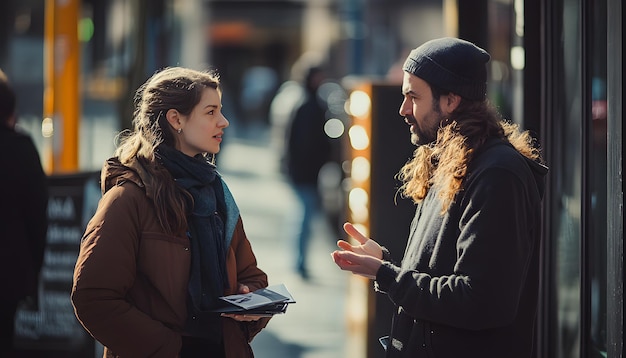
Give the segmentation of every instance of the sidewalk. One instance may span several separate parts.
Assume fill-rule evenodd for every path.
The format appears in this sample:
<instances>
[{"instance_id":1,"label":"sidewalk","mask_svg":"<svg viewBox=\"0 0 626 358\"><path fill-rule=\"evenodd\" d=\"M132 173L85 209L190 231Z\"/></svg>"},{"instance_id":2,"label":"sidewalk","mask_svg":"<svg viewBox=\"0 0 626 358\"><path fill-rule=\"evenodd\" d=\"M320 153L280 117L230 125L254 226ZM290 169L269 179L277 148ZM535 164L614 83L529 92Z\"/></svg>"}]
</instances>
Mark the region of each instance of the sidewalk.
<instances>
[{"instance_id":1,"label":"sidewalk","mask_svg":"<svg viewBox=\"0 0 626 358\"><path fill-rule=\"evenodd\" d=\"M321 217L314 223L314 235L311 239L309 262L310 279L304 282L294 270L294 244L291 240L298 209L295 197L290 187L278 171L279 155L262 133L255 141L228 137L217 159L218 168L228 184L239 206L247 235L255 252L259 265L268 275L270 284L284 283L298 302L289 306L286 314L273 317L267 327L251 342L256 358L346 358L346 303L348 275L337 268L330 257L330 252L335 249L336 236Z\"/></svg>"}]
</instances>

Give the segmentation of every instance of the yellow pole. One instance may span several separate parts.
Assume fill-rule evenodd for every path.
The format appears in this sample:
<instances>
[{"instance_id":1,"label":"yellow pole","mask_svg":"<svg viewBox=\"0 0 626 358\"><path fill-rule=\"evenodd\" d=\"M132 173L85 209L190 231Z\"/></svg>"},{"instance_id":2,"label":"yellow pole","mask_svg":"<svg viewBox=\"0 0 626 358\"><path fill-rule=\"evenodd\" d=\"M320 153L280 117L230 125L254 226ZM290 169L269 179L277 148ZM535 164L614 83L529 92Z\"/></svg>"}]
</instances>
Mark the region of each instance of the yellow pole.
<instances>
[{"instance_id":1,"label":"yellow pole","mask_svg":"<svg viewBox=\"0 0 626 358\"><path fill-rule=\"evenodd\" d=\"M45 5L44 51L44 83L43 106L43 111L42 134L45 139L42 157L42 161L45 171L50 175L53 170L53 157L52 142L53 130L52 126L54 114L54 92L53 88L54 78L54 53L53 49L54 45L54 0L46 0Z\"/></svg>"},{"instance_id":2,"label":"yellow pole","mask_svg":"<svg viewBox=\"0 0 626 358\"><path fill-rule=\"evenodd\" d=\"M46 163L45 167L48 173L61 173L74 172L78 170L78 141L80 108L79 85L80 65L79 58L80 48L78 38L78 27L80 0L46 0L45 29L45 58L44 113L44 120L42 124L42 132L45 137L49 138L47 147L44 154Z\"/></svg>"}]
</instances>

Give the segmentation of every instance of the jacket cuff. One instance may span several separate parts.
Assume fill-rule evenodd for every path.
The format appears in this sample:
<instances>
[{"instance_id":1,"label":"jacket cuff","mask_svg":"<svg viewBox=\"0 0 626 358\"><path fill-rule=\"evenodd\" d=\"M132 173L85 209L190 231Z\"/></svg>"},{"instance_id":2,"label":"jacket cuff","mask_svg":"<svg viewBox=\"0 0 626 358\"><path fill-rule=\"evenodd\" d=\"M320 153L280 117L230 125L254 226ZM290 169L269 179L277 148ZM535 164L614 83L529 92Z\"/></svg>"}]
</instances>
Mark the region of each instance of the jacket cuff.
<instances>
[{"instance_id":1,"label":"jacket cuff","mask_svg":"<svg viewBox=\"0 0 626 358\"><path fill-rule=\"evenodd\" d=\"M392 257L390 251L385 247L383 246L381 247L382 251L382 260L385 261L393 262Z\"/></svg>"},{"instance_id":2,"label":"jacket cuff","mask_svg":"<svg viewBox=\"0 0 626 358\"><path fill-rule=\"evenodd\" d=\"M385 261L380 267L376 275L376 279L374 283L374 287L376 291L380 292L387 293L390 287L395 281L398 274L399 268L393 265L392 263Z\"/></svg>"}]
</instances>

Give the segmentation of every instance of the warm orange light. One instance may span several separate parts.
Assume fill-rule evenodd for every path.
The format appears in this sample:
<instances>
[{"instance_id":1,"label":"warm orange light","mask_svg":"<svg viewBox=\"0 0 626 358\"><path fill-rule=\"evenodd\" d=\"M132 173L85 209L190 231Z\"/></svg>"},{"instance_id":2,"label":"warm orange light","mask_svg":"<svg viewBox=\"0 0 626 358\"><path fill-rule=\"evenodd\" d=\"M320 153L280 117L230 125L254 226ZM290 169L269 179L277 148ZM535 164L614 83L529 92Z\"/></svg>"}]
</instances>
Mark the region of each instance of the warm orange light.
<instances>
[{"instance_id":1,"label":"warm orange light","mask_svg":"<svg viewBox=\"0 0 626 358\"><path fill-rule=\"evenodd\" d=\"M225 22L212 24L209 28L209 33L211 41L215 44L220 43L238 43L243 42L250 37L253 31L253 27L249 23L241 21L236 22Z\"/></svg>"}]
</instances>

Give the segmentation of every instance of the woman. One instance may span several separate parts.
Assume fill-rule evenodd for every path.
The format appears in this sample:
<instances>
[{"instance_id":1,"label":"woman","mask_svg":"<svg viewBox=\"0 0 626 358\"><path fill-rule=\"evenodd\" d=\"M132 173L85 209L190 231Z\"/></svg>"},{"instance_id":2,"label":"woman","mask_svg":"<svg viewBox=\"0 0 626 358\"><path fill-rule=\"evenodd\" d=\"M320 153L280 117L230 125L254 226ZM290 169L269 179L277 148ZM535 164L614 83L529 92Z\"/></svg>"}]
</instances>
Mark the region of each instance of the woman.
<instances>
[{"instance_id":1,"label":"woman","mask_svg":"<svg viewBox=\"0 0 626 358\"><path fill-rule=\"evenodd\" d=\"M254 357L249 342L267 323L269 319L246 315L220 315L211 311L219 301L219 296L253 291L267 286L267 275L257 267L256 259L245 233L237 207L226 185L210 159L219 152L224 129L230 124L221 111L221 92L217 74L175 67L156 72L137 92L135 101L134 130L123 138L113 158L107 160L102 171L102 199L82 238L79 256L76 264L71 298L78 318L87 331L105 346L104 357Z\"/></svg>"}]
</instances>

